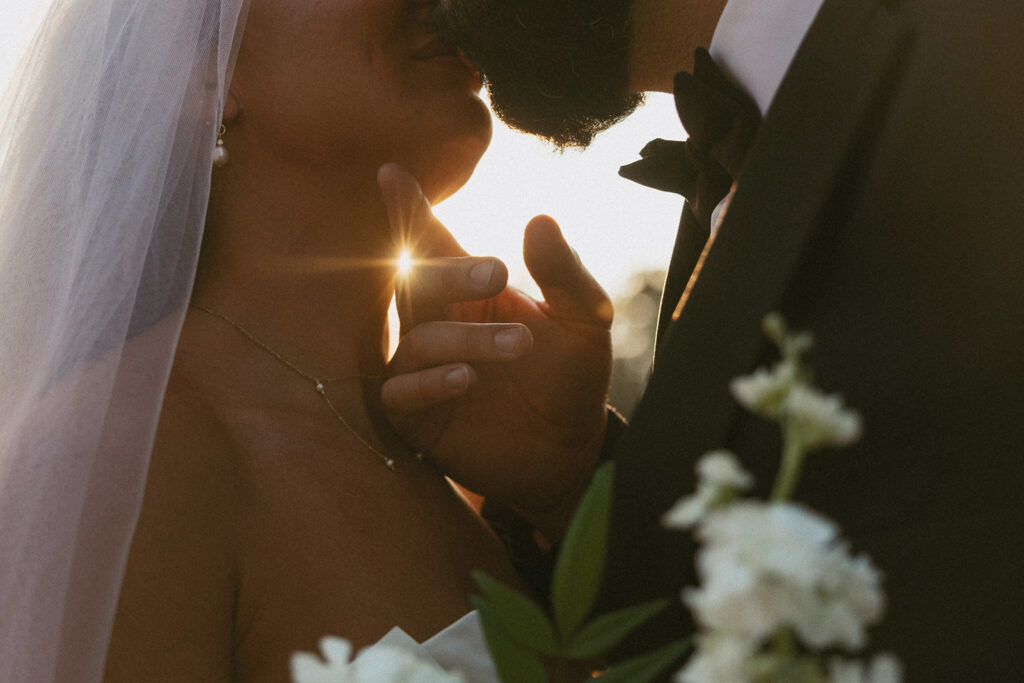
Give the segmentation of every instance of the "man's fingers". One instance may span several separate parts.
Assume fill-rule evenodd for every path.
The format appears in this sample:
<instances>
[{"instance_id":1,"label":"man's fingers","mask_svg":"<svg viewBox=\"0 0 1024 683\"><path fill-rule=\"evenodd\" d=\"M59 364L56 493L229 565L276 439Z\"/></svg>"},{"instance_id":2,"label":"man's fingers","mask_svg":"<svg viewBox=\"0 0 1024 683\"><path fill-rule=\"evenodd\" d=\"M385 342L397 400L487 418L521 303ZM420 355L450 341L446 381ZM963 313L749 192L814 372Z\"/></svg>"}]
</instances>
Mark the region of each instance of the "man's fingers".
<instances>
[{"instance_id":1,"label":"man's fingers","mask_svg":"<svg viewBox=\"0 0 1024 683\"><path fill-rule=\"evenodd\" d=\"M486 324L443 322L430 322L419 325L402 338L388 367L388 373L393 376L416 372L422 369L452 363L506 362L521 357L532 349L533 337L528 328L520 324Z\"/></svg>"},{"instance_id":2,"label":"man's fingers","mask_svg":"<svg viewBox=\"0 0 1024 683\"><path fill-rule=\"evenodd\" d=\"M555 317L568 318L610 326L614 315L612 304L607 294L583 265L576 253L568 246L555 220L543 215L534 218L528 223L524 237L524 260L528 269L540 288Z\"/></svg>"},{"instance_id":3,"label":"man's fingers","mask_svg":"<svg viewBox=\"0 0 1024 683\"><path fill-rule=\"evenodd\" d=\"M406 170L394 163L387 163L378 170L377 179L387 210L392 240L398 249L407 251L414 261L425 258L447 256L464 256L468 254L435 216L416 179Z\"/></svg>"},{"instance_id":4,"label":"man's fingers","mask_svg":"<svg viewBox=\"0 0 1024 683\"><path fill-rule=\"evenodd\" d=\"M457 399L466 394L477 379L476 373L468 363L487 362L506 362L520 357L532 349L533 339L528 327L518 324L481 324L442 322L432 322L419 325L403 337L395 354L388 366L388 374L392 375L381 386L381 402L392 415L406 415Z\"/></svg>"},{"instance_id":5,"label":"man's fingers","mask_svg":"<svg viewBox=\"0 0 1024 683\"><path fill-rule=\"evenodd\" d=\"M508 278L507 268L500 260L489 257L451 257L425 260L415 264L408 274L399 277L396 282L399 314L404 327L410 328L421 322L436 319L441 316L438 308L446 304L487 299L497 295L505 288Z\"/></svg>"},{"instance_id":6,"label":"man's fingers","mask_svg":"<svg viewBox=\"0 0 1024 683\"><path fill-rule=\"evenodd\" d=\"M385 381L381 389L381 399L385 409L394 415L404 415L417 412L458 398L465 394L476 380L476 375L472 368L465 364L452 364L393 377Z\"/></svg>"}]
</instances>

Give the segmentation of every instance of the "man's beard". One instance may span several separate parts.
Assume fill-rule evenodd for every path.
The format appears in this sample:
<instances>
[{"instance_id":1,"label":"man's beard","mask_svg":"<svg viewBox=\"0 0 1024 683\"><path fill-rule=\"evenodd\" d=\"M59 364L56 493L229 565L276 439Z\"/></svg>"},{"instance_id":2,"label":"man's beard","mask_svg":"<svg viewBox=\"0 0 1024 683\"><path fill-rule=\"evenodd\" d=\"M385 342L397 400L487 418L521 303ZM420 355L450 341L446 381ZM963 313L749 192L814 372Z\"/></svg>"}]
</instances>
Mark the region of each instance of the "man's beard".
<instances>
[{"instance_id":1,"label":"man's beard","mask_svg":"<svg viewBox=\"0 0 1024 683\"><path fill-rule=\"evenodd\" d=\"M596 134L630 115L644 99L640 94L630 94L628 66L630 45L629 0L442 0L434 15L440 31L459 45L468 59L483 73L495 115L512 127L545 138L559 147L587 147Z\"/></svg>"}]
</instances>

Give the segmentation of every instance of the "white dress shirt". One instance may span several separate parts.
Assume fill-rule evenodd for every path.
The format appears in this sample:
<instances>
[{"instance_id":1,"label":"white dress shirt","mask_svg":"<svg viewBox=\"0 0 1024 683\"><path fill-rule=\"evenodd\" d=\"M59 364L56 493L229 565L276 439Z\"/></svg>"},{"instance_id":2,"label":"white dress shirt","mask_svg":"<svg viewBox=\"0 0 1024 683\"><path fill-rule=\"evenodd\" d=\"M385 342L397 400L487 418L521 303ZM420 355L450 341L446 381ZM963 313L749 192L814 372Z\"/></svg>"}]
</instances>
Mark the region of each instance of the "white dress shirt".
<instances>
[{"instance_id":1,"label":"white dress shirt","mask_svg":"<svg viewBox=\"0 0 1024 683\"><path fill-rule=\"evenodd\" d=\"M763 115L767 112L777 90L798 48L822 5L824 0L728 0L716 28L709 51L719 68L752 97Z\"/></svg>"},{"instance_id":2,"label":"white dress shirt","mask_svg":"<svg viewBox=\"0 0 1024 683\"><path fill-rule=\"evenodd\" d=\"M709 51L717 66L754 100L763 115L767 112L778 88L804 37L817 14L824 0L728 0L716 28ZM732 197L731 191L713 211L711 219L712 234L717 230L725 209Z\"/></svg>"}]
</instances>

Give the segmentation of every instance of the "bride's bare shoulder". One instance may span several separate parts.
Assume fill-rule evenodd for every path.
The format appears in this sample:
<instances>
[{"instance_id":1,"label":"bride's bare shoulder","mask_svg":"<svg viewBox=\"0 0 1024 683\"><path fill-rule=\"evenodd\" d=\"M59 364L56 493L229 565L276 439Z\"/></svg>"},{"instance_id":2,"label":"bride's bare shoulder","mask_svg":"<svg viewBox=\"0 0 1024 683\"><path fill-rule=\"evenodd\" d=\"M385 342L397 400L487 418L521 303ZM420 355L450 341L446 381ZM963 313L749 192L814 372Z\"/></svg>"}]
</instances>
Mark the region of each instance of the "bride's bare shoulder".
<instances>
[{"instance_id":1,"label":"bride's bare shoulder","mask_svg":"<svg viewBox=\"0 0 1024 683\"><path fill-rule=\"evenodd\" d=\"M130 551L107 662L106 681L230 680L237 560L235 544L238 507L239 484L229 442L214 415L194 388L172 376L154 445L142 509Z\"/></svg>"}]
</instances>

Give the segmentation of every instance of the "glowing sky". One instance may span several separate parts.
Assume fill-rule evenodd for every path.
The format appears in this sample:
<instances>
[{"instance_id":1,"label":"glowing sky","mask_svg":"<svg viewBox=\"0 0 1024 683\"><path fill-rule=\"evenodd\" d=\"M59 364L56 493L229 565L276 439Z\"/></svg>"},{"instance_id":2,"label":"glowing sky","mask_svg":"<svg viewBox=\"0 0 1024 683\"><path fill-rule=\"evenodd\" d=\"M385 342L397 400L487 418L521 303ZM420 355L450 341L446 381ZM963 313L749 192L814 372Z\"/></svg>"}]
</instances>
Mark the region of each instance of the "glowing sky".
<instances>
[{"instance_id":1,"label":"glowing sky","mask_svg":"<svg viewBox=\"0 0 1024 683\"><path fill-rule=\"evenodd\" d=\"M683 138L671 97L663 94L649 95L647 104L626 121L598 136L589 150L559 153L536 139L512 131L496 122L493 143L469 183L457 194L437 207L436 212L470 253L499 255L509 266L513 282L521 285L528 277L521 262L522 229L531 217L542 212L558 220L566 237L598 279L612 295L622 292L634 271L667 267L683 198L641 187L616 175L619 166L637 159L640 148L653 137Z\"/></svg>"}]
</instances>

